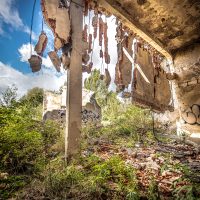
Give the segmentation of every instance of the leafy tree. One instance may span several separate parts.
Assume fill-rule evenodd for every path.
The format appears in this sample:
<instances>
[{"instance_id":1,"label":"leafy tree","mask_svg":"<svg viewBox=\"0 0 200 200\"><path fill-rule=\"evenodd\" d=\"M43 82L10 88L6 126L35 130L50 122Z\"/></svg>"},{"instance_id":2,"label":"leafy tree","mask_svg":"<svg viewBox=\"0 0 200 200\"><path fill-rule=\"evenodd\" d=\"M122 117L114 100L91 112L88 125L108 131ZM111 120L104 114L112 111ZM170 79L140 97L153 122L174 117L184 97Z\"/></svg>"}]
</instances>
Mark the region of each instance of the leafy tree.
<instances>
[{"instance_id":1,"label":"leafy tree","mask_svg":"<svg viewBox=\"0 0 200 200\"><path fill-rule=\"evenodd\" d=\"M14 171L26 170L28 168L33 168L37 163L37 161L46 150L48 148L52 145L59 134L60 128L59 124L50 121L44 122L40 120L37 115L39 110L41 110L41 106L43 97L43 90L39 88L34 88L27 93L19 102L10 106L1 106L0 109L0 168L9 170ZM13 88L8 88L4 96L6 97L5 105L11 105L12 102L15 101L15 94L12 89Z\"/></svg>"},{"instance_id":2,"label":"leafy tree","mask_svg":"<svg viewBox=\"0 0 200 200\"><path fill-rule=\"evenodd\" d=\"M23 96L20 100L21 102L25 102L26 101L31 104L31 105L36 107L41 104L42 104L43 100L43 98L44 90L41 88L36 87L31 89L27 92L27 94Z\"/></svg>"},{"instance_id":3,"label":"leafy tree","mask_svg":"<svg viewBox=\"0 0 200 200\"><path fill-rule=\"evenodd\" d=\"M101 79L100 81L100 75L101 77L100 71L96 69L95 69L91 72L91 76L86 79L85 78L84 86L85 88L92 91L97 92L102 83Z\"/></svg>"},{"instance_id":4,"label":"leafy tree","mask_svg":"<svg viewBox=\"0 0 200 200\"><path fill-rule=\"evenodd\" d=\"M95 94L95 98L100 106L103 107L107 106L108 100L111 97L117 96L113 92L108 90L108 88L105 83L104 80L101 80L101 75L99 70L95 69L91 72L91 76L89 78L85 79L84 86L85 88L94 92Z\"/></svg>"},{"instance_id":5,"label":"leafy tree","mask_svg":"<svg viewBox=\"0 0 200 200\"><path fill-rule=\"evenodd\" d=\"M1 100L0 113L0 176L2 172L6 172L9 174L7 179L3 180L3 188L0 188L0 199L6 199L10 197L14 192L22 187L26 184L26 177L39 172L44 167L47 160L52 154L51 149L60 135L60 126L57 122L49 121L43 122L41 119L41 107L43 99L43 90L39 88L35 88L31 90L22 98L18 102L16 99L16 93L17 89L13 88L8 88L2 96ZM39 113L40 117L38 117L38 113Z\"/></svg>"},{"instance_id":6,"label":"leafy tree","mask_svg":"<svg viewBox=\"0 0 200 200\"><path fill-rule=\"evenodd\" d=\"M3 106L7 106L5 107L11 106L16 102L17 94L17 87L16 89L15 85L11 85L13 86L7 88L4 92L1 93L0 101L0 105Z\"/></svg>"}]
</instances>

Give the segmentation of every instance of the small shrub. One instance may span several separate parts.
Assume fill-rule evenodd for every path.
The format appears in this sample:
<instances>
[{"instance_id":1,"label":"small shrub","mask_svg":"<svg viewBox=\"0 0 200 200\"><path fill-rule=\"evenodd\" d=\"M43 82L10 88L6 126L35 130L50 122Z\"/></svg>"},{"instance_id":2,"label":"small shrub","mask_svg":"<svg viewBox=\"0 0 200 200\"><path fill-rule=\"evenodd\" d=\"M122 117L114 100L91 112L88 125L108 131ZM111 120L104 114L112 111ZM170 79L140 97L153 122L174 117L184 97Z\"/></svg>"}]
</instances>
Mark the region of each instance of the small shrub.
<instances>
[{"instance_id":1,"label":"small shrub","mask_svg":"<svg viewBox=\"0 0 200 200\"><path fill-rule=\"evenodd\" d=\"M159 195L158 186L157 182L155 181L154 177L151 177L149 184L148 189L147 195L149 200L156 200L160 199Z\"/></svg>"},{"instance_id":2,"label":"small shrub","mask_svg":"<svg viewBox=\"0 0 200 200\"><path fill-rule=\"evenodd\" d=\"M45 176L45 191L46 195L48 195L50 199L55 199L53 198L58 197L62 199L66 198L69 194L72 189L74 188L82 181L83 177L83 173L77 168L72 164L68 166L67 167L65 163L62 159L58 158L50 163L47 168L47 170ZM78 186L77 190L79 188Z\"/></svg>"},{"instance_id":3,"label":"small shrub","mask_svg":"<svg viewBox=\"0 0 200 200\"><path fill-rule=\"evenodd\" d=\"M192 183L188 180L181 180L181 179L177 181L175 185L175 189L173 191L173 195L176 200L199 200L200 198L200 188L199 184L194 184ZM185 185L178 185L178 181L186 181L189 183Z\"/></svg>"},{"instance_id":4,"label":"small shrub","mask_svg":"<svg viewBox=\"0 0 200 200\"><path fill-rule=\"evenodd\" d=\"M19 173L31 173L44 163L45 156L48 152L47 150L55 143L60 133L60 129L59 125L51 121L43 122L35 119L35 110L37 109L32 107L28 104L21 104L19 103L12 107L0 107L0 167L3 171L7 170L8 172Z\"/></svg>"},{"instance_id":5,"label":"small shrub","mask_svg":"<svg viewBox=\"0 0 200 200\"><path fill-rule=\"evenodd\" d=\"M90 173L86 176L89 178L85 180L85 183L88 191L92 191L99 195L106 194L109 196L113 196L111 195L117 194L120 196L126 196L127 193L131 190L137 192L137 186L136 173L134 169L130 166L125 164L125 163L120 157L116 156L115 156L105 161L99 161L99 159L96 159L97 163L90 168Z\"/></svg>"},{"instance_id":6,"label":"small shrub","mask_svg":"<svg viewBox=\"0 0 200 200\"><path fill-rule=\"evenodd\" d=\"M6 131L2 134L0 136L0 146L1 152L0 150L1 167L7 170L15 172L21 172L29 170L33 167L37 159L41 156L43 148L43 142L41 134L35 131L27 131L23 130L19 124L15 124L17 125L13 127L7 127Z\"/></svg>"},{"instance_id":7,"label":"small shrub","mask_svg":"<svg viewBox=\"0 0 200 200\"><path fill-rule=\"evenodd\" d=\"M2 179L1 177L0 182L0 199L7 199L13 195L14 193L20 189L22 189L29 181L28 177L24 176L13 176L8 175L7 177Z\"/></svg>"}]
</instances>

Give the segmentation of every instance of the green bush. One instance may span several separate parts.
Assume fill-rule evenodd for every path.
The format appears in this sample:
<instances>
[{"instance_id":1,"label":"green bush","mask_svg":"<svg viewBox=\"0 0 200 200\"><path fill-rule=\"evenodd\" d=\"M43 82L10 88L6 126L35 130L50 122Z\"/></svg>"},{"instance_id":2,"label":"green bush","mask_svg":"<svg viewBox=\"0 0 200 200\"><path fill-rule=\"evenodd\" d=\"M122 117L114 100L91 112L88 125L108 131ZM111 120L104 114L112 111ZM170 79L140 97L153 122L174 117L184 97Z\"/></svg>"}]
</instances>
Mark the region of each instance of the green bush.
<instances>
[{"instance_id":1,"label":"green bush","mask_svg":"<svg viewBox=\"0 0 200 200\"><path fill-rule=\"evenodd\" d=\"M91 167L91 174L90 174L93 178L93 182L95 183L97 187L100 187L107 188L108 191L114 189L119 192L125 193L129 191L131 189L137 190L137 182L135 174L135 170L130 166L125 164L125 162L118 156L114 156L109 159L105 161L101 161L100 163L96 163L95 165ZM114 184L115 188L109 188L113 186Z\"/></svg>"},{"instance_id":2,"label":"green bush","mask_svg":"<svg viewBox=\"0 0 200 200\"><path fill-rule=\"evenodd\" d=\"M44 169L47 162L52 156L54 152L52 152L52 147L60 136L60 124L52 121L42 121L42 112L43 90L38 88L35 88L29 91L30 92L19 100L15 99L17 98L16 88L9 88L1 95L0 104L0 171L4 174L8 174L7 177L0 182L0 199L5 199L10 197L18 190L24 187L35 175L39 175L39 172Z\"/></svg>"},{"instance_id":3,"label":"green bush","mask_svg":"<svg viewBox=\"0 0 200 200\"><path fill-rule=\"evenodd\" d=\"M45 174L44 172L45 178L44 182L45 184L45 192L47 196L51 199L55 199L58 197L61 199L66 199L67 195L74 189L75 189L82 180L83 178L83 174L76 166L72 164L68 166L66 164L61 158L58 158L54 160L50 162L51 163L47 166L47 170Z\"/></svg>"},{"instance_id":4,"label":"green bush","mask_svg":"<svg viewBox=\"0 0 200 200\"><path fill-rule=\"evenodd\" d=\"M19 199L24 199L25 195L27 200L34 196L37 197L40 192L40 196L46 197L48 199L92 199L124 199L134 193L138 198L138 185L136 177L136 171L130 166L126 164L120 157L116 156L112 157L107 160L103 160L94 154L87 157L82 157L77 161L72 161L68 166L61 157L51 161L46 167L42 174L39 185L41 185L40 189L35 190L37 187L31 184L31 190L24 191L22 195ZM43 192L41 195L41 190Z\"/></svg>"},{"instance_id":5,"label":"green bush","mask_svg":"<svg viewBox=\"0 0 200 200\"><path fill-rule=\"evenodd\" d=\"M41 110L41 107L35 107L27 101L23 102L19 101L9 105L10 106L0 106L0 168L9 172L28 172L28 173L32 172L44 162L45 156L44 154L49 152L47 150L55 143L60 133L60 129L59 125L54 122L49 121L45 122L38 120L38 114L37 110Z\"/></svg>"},{"instance_id":6,"label":"green bush","mask_svg":"<svg viewBox=\"0 0 200 200\"><path fill-rule=\"evenodd\" d=\"M38 162L42 162L45 158L43 153L48 153L48 148L55 143L56 139L59 135L59 130L54 124L49 122L43 123L36 121L30 119L29 121L18 121L18 123L10 123L5 127L3 132L1 132L0 137L0 164L1 168L14 172L24 172L28 171L30 172L37 166Z\"/></svg>"},{"instance_id":7,"label":"green bush","mask_svg":"<svg viewBox=\"0 0 200 200\"><path fill-rule=\"evenodd\" d=\"M112 120L113 126L115 125L116 129L115 132L119 134L129 135L132 134L136 133L138 131L144 131L144 133L151 129L151 120L150 116L148 112L132 105L120 105L123 107L122 111L121 111L116 115L115 119Z\"/></svg>"},{"instance_id":8,"label":"green bush","mask_svg":"<svg viewBox=\"0 0 200 200\"><path fill-rule=\"evenodd\" d=\"M6 131L2 134L0 136L0 146L1 152L0 150L1 167L10 171L10 170L14 172L22 171L26 171L34 166L37 159L41 156L43 148L43 143L41 134L35 131L27 131L22 130L20 126L18 126L13 127L7 127Z\"/></svg>"},{"instance_id":9,"label":"green bush","mask_svg":"<svg viewBox=\"0 0 200 200\"><path fill-rule=\"evenodd\" d=\"M23 96L20 100L21 102L25 103L29 102L28 103L32 105L32 107L36 107L42 104L43 102L43 93L44 93L43 89L36 87L31 89L27 92L27 94Z\"/></svg>"},{"instance_id":10,"label":"green bush","mask_svg":"<svg viewBox=\"0 0 200 200\"><path fill-rule=\"evenodd\" d=\"M16 176L18 175L11 176L13 175L9 176L9 175L5 178L1 178L0 181L0 199L7 199L15 192L21 189L29 182L29 178L25 176Z\"/></svg>"},{"instance_id":11,"label":"green bush","mask_svg":"<svg viewBox=\"0 0 200 200\"><path fill-rule=\"evenodd\" d=\"M87 170L87 172L83 183L83 187L85 191L85 193L90 194L89 196L93 196L97 198L116 199L125 199L125 197L131 192L135 192L138 196L138 185L136 177L136 171L129 165L125 164L125 162L118 156L114 156L110 158L107 160L103 160L94 155L92 155L87 158L84 166Z\"/></svg>"}]
</instances>

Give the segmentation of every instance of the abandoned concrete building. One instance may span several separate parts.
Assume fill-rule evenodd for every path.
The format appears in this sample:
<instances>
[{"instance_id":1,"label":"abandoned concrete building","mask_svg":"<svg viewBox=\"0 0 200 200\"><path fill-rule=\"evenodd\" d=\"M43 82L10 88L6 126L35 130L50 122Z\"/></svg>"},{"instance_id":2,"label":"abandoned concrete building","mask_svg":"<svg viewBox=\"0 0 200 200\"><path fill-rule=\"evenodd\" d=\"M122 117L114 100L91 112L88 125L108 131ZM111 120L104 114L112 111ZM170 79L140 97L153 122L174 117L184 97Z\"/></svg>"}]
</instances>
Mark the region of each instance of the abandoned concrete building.
<instances>
[{"instance_id":1,"label":"abandoned concrete building","mask_svg":"<svg viewBox=\"0 0 200 200\"><path fill-rule=\"evenodd\" d=\"M61 121L59 122L64 123L66 122L66 98L67 90L66 86L62 86L62 93L57 93L50 91L45 91L44 93L43 106L43 120L47 120L49 119L57 121ZM101 109L99 105L97 103L94 96L94 92L91 92L85 89L84 89L82 95L83 93L82 102L82 122L85 124L89 123L98 124L101 122Z\"/></svg>"},{"instance_id":2,"label":"abandoned concrete building","mask_svg":"<svg viewBox=\"0 0 200 200\"><path fill-rule=\"evenodd\" d=\"M131 84L132 90L130 95L134 104L145 107L149 107L152 111L164 114L167 120L176 122L178 134L186 133L194 137L200 137L200 0L194 0L97 0L75 0L71 1L49 0L41 0L41 4L44 20L51 29L55 36L54 45L55 51L49 52L49 56L58 72L62 62L63 68L67 70L68 81L67 100L66 99L68 109L67 113L66 150L69 154L74 153L77 149L80 136L82 101L82 72L90 73L93 67L92 57L94 40L98 38L99 46L101 47L100 56L108 66L110 62L110 53L108 47L108 37L107 32L109 24L107 24L106 18L112 15L116 17L116 35L117 45L118 59L116 65L115 83L117 87L117 91L123 91ZM38 59L34 55L29 61L33 71L40 70L41 62L39 55L41 55L45 48L47 40L45 35L42 33L36 49L38 53ZM93 16L88 25L85 22L85 18L90 16L89 12L93 12ZM110 84L109 72L105 76L107 84ZM61 60L57 53L61 48L62 54ZM134 46L134 57L133 55L132 46Z\"/></svg>"}]
</instances>

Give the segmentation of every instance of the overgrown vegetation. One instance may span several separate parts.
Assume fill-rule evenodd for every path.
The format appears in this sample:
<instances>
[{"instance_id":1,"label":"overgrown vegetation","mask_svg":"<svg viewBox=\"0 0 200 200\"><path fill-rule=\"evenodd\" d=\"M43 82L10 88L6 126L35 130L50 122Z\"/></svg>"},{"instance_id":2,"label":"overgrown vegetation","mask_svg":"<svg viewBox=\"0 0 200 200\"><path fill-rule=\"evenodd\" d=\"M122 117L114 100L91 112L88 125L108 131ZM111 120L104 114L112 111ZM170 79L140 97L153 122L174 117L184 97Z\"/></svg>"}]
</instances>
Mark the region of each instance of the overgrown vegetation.
<instances>
[{"instance_id":1,"label":"overgrown vegetation","mask_svg":"<svg viewBox=\"0 0 200 200\"><path fill-rule=\"evenodd\" d=\"M17 101L16 96L16 89L10 87L2 96L2 103L0 107L0 199L7 199L12 197L19 200L24 199L39 200L45 199L49 200L80 199L90 200L97 199L129 200L148 199L154 200L161 199L198 199L199 191L199 185L194 183L188 179L189 169L179 162L173 160L173 156L169 154L156 153L152 153L153 146L156 142L152 130L152 123L149 110L143 110L132 105L120 103L115 93L109 92L103 81L99 81L100 74L97 70L91 78L85 82L86 88L91 89L95 92L98 102L102 106L103 120L102 126L88 125L83 127L80 153L77 157L66 163L64 158L63 133L60 124L50 121L43 122L41 117L42 103L42 90L37 88L30 91L23 97ZM164 190L164 186L160 184L164 178L172 179L171 184ZM143 154L140 150L144 150Z\"/></svg>"},{"instance_id":2,"label":"overgrown vegetation","mask_svg":"<svg viewBox=\"0 0 200 200\"><path fill-rule=\"evenodd\" d=\"M134 106L130 103L124 104L119 101L115 92L109 91L104 81L100 79L100 71L95 69L89 78L85 80L85 88L94 91L96 99L99 105L101 105L102 111L102 122L104 126L100 130L95 127L89 127L85 127L83 133L87 133L91 137L95 137L95 132L101 136L108 137L110 141L119 140L117 139L123 140L130 139L133 146L134 142L139 142L144 143L148 141L148 137L147 139L146 136L150 136L151 140L153 136L151 132L152 128L152 124L150 112L149 110L144 110Z\"/></svg>"},{"instance_id":3,"label":"overgrown vegetation","mask_svg":"<svg viewBox=\"0 0 200 200\"><path fill-rule=\"evenodd\" d=\"M65 162L62 159L58 158L49 163L48 168L45 172L43 179L37 180L37 182L41 187L35 190L32 190L33 184L23 192L19 198L27 198L34 197L34 199L39 199L44 196L48 199L71 199L69 198L78 199L125 199L129 193L133 193L137 194L137 183L135 171L131 166L126 165L124 161L119 157L115 156L105 161L101 159L95 155L90 155L90 156L79 158L79 162L75 161L67 166Z\"/></svg>"},{"instance_id":4,"label":"overgrown vegetation","mask_svg":"<svg viewBox=\"0 0 200 200\"><path fill-rule=\"evenodd\" d=\"M60 134L60 130L59 125L54 122L49 121L45 122L42 121L42 111L41 107L43 91L39 88L35 88L27 93L24 97L19 100L16 99L16 88L8 88L2 95L1 101L2 103L0 107L0 175L2 175L1 179L0 190L0 198L6 199L14 192L28 183L31 177L30 176L34 175L41 171L44 168L46 159L51 153L50 147L55 143Z\"/></svg>"}]
</instances>

